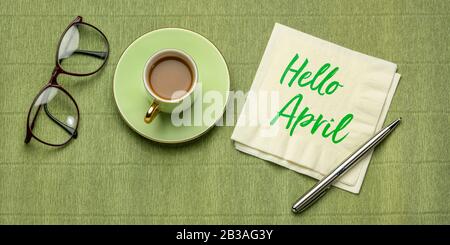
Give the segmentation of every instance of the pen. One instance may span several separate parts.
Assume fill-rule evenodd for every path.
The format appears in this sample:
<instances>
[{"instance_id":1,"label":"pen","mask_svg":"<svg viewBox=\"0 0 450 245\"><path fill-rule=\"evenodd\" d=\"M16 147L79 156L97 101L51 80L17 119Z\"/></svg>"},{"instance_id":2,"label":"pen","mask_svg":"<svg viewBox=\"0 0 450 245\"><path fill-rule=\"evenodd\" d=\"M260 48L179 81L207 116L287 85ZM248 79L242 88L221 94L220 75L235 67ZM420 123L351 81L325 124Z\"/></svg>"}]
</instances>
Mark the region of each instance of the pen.
<instances>
[{"instance_id":1,"label":"pen","mask_svg":"<svg viewBox=\"0 0 450 245\"><path fill-rule=\"evenodd\" d=\"M330 188L334 181L345 173L349 169L366 153L371 149L377 145L388 135L397 127L401 120L401 118L398 118L390 124L376 134L370 139L365 143L356 151L348 157L335 169L328 175L321 180L315 185L307 192L296 201L291 210L295 213L299 213L303 211L326 193L326 191Z\"/></svg>"}]
</instances>

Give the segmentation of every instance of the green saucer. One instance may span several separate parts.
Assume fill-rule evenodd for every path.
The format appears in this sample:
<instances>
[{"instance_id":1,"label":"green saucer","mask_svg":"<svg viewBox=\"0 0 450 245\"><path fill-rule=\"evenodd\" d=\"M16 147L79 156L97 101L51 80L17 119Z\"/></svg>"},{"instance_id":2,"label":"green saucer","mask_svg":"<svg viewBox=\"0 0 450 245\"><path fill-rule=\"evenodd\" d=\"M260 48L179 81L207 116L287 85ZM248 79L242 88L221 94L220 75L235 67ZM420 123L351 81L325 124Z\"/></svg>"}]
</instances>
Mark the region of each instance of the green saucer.
<instances>
[{"instance_id":1,"label":"green saucer","mask_svg":"<svg viewBox=\"0 0 450 245\"><path fill-rule=\"evenodd\" d=\"M113 84L113 92L117 106L122 117L131 128L142 136L155 141L165 143L181 143L197 138L210 129L222 116L228 99L230 83L228 69L225 61L218 49L208 40L199 34L188 30L175 28L167 28L150 32L136 39L123 53L116 67ZM200 99L196 99L193 105L183 113L183 116L191 114L191 125L173 125L171 118L171 114L159 113L152 123L148 124L144 123L144 116L152 101L144 87L142 75L145 64L149 57L161 49L176 49L184 51L191 56L196 63L203 95L210 91L214 91L222 96L222 100L216 100L217 106L214 108L221 108L220 112L214 113L206 120L194 120L194 113L207 110L211 102L204 102Z\"/></svg>"}]
</instances>

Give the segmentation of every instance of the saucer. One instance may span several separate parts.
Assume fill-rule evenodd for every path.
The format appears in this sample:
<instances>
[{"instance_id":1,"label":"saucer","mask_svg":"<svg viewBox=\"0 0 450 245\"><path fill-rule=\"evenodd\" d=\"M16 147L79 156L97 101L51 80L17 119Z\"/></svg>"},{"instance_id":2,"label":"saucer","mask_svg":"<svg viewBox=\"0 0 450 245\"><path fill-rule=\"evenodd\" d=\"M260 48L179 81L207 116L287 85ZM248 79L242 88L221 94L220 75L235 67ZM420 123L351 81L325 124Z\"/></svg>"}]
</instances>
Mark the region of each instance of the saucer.
<instances>
[{"instance_id":1,"label":"saucer","mask_svg":"<svg viewBox=\"0 0 450 245\"><path fill-rule=\"evenodd\" d=\"M197 33L188 30L175 28L166 28L150 32L138 38L125 50L120 58L115 71L113 83L113 91L116 104L122 117L128 125L131 128L143 137L162 143L182 143L196 138L207 132L222 116L228 100L230 82L227 64L219 51L209 40ZM211 114L206 123L201 120L194 123L194 112L201 111L212 111L208 107L211 103L204 102L200 99L196 99L190 108L184 111L183 115L192 115L191 125L176 125L172 122L170 114L160 112L150 125L144 122L144 117L152 102L150 97L144 87L142 76L145 64L149 57L163 49L177 49L185 52L191 56L196 63L198 70L198 77L202 95L210 91L221 94L222 99L214 101L221 110L217 113Z\"/></svg>"}]
</instances>

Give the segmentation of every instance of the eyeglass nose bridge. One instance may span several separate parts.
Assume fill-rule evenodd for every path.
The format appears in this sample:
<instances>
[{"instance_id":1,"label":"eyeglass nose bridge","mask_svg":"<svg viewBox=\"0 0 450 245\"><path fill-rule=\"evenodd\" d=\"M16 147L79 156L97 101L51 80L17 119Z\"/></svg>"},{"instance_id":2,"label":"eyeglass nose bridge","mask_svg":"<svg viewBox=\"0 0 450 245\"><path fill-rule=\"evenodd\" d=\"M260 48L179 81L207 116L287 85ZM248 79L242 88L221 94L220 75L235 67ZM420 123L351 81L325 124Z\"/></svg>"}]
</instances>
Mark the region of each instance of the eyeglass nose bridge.
<instances>
[{"instance_id":1,"label":"eyeglass nose bridge","mask_svg":"<svg viewBox=\"0 0 450 245\"><path fill-rule=\"evenodd\" d=\"M48 83L53 85L57 84L57 80L56 78L60 75L58 74L64 73L64 72L60 66L58 65L56 65L52 72L50 79Z\"/></svg>"}]
</instances>

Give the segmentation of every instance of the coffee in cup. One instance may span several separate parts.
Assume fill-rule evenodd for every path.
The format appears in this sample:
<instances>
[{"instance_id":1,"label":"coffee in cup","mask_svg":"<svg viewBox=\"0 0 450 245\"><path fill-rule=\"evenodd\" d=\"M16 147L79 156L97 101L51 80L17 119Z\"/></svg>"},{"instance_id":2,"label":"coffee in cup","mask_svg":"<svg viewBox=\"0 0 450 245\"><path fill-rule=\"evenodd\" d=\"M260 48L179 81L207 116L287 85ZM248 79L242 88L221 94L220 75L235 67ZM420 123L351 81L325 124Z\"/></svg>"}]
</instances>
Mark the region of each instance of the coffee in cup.
<instances>
[{"instance_id":1,"label":"coffee in cup","mask_svg":"<svg viewBox=\"0 0 450 245\"><path fill-rule=\"evenodd\" d=\"M149 58L146 64L143 75L144 85L148 93L154 99L149 109L145 115L144 120L146 123L150 123L157 115L160 112L172 113L175 108L179 106L184 106L185 108L178 108L182 110L186 109L192 104L193 100L192 96L198 81L198 76L196 64L191 57L182 51L174 49L166 49L158 52ZM190 103L183 103L186 99L190 99Z\"/></svg>"}]
</instances>

